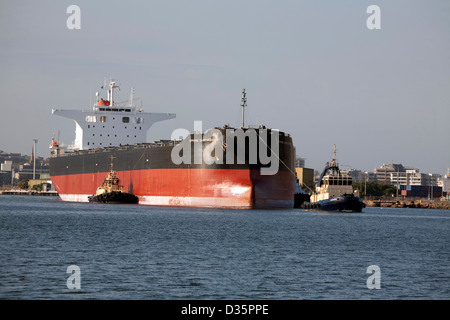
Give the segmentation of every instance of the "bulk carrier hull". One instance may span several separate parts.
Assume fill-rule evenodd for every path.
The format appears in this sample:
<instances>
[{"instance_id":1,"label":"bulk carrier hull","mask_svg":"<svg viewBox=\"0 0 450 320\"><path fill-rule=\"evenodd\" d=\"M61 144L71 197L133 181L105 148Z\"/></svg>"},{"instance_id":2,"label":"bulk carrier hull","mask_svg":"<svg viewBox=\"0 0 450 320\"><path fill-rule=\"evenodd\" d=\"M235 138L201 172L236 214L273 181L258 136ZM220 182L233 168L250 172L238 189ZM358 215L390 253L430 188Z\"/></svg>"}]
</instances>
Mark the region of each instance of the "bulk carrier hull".
<instances>
[{"instance_id":1,"label":"bulk carrier hull","mask_svg":"<svg viewBox=\"0 0 450 320\"><path fill-rule=\"evenodd\" d=\"M222 128L209 129L203 134L198 122L194 122L194 133L190 135L187 130L181 129L184 140L169 140L152 143L140 143L146 140L146 135L153 123L174 118L176 114L147 112L133 104L134 89L131 90L129 104L120 106L114 99L114 91L120 88L114 79L110 79L109 84L104 84L101 88L107 90L107 101L100 97L100 93L96 93L97 100L92 110L74 110L52 109L52 113L75 121L76 125L74 145L69 149L61 146L53 138L51 143L50 174L52 182L62 200L69 201L87 202L110 173L114 171L121 183L124 192L138 197L139 204L165 206L209 207L234 208L293 208L295 179L294 166L295 151L291 137L277 130L266 129L262 124L256 128L244 128L244 109L247 100L244 88L242 92L241 102L243 117L240 129L231 128L227 125ZM172 134L180 133L177 128Z\"/></svg>"},{"instance_id":2,"label":"bulk carrier hull","mask_svg":"<svg viewBox=\"0 0 450 320\"><path fill-rule=\"evenodd\" d=\"M55 155L50 158L50 173L53 184L62 200L67 201L87 202L89 196L91 196L109 173L111 158L113 161L114 169L124 188L124 192L131 193L139 197L139 204L161 206L208 207L223 208L294 208L295 175L293 177L295 150L290 136L278 131L271 131L279 136L279 148L276 159L278 168L275 174L263 174L261 169L269 166L262 164L259 160L255 163L251 163L249 155L252 146L247 143L245 149L245 161L240 165L235 154L233 164L221 163L206 164L202 159L201 164L187 163L175 164L172 158L172 149L180 142L168 141L79 151L60 155L55 151ZM191 159L194 160L194 135L191 135ZM208 144L205 140L202 145L202 153ZM257 152L263 145L259 142ZM222 129L225 140L227 133Z\"/></svg>"}]
</instances>

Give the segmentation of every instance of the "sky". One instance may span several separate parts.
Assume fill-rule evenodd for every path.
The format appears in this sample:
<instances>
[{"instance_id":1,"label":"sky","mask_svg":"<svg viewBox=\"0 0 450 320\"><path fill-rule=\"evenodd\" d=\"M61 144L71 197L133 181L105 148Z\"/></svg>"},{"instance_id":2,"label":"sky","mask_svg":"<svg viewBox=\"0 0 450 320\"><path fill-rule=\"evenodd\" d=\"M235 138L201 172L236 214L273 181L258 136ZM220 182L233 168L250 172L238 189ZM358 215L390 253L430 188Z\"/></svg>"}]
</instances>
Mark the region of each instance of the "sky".
<instances>
[{"instance_id":1,"label":"sky","mask_svg":"<svg viewBox=\"0 0 450 320\"><path fill-rule=\"evenodd\" d=\"M127 101L131 86L146 112L168 112L178 114L175 119L154 124L148 134L148 140L169 139L174 129L183 128L193 131L194 121L202 121L204 130L226 124L238 127L241 121L240 93L244 87L247 93L246 125L260 124L289 133L293 139L297 155L305 158L306 166L320 171L332 157L333 145L337 147L337 160L342 168L371 171L385 163L401 163L425 173L446 174L450 162L450 1L426 0L229 0L87 1L83 0L57 1L19 1L1 0L0 5L0 150L31 155L34 139L38 139L37 155L49 157L49 144L53 135L59 133L61 143L70 144L75 140L75 121L51 115L52 108L91 110L97 92L106 78L113 77L121 86L115 101ZM80 29L69 29L66 23L71 15L66 9L75 3L80 9ZM367 20L373 21L373 12L366 13L370 4L380 7L380 29L368 29Z\"/></svg>"}]
</instances>

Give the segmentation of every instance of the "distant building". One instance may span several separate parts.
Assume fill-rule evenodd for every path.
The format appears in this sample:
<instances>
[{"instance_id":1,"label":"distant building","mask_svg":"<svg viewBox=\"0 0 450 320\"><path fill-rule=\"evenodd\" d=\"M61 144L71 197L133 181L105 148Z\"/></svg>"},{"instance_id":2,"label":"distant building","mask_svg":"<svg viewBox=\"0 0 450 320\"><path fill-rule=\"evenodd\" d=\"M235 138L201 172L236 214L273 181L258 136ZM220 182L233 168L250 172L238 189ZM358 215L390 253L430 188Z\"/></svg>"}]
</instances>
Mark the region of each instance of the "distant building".
<instances>
[{"instance_id":1,"label":"distant building","mask_svg":"<svg viewBox=\"0 0 450 320\"><path fill-rule=\"evenodd\" d=\"M347 175L352 177L353 182L370 182L368 181L374 182L376 181L376 177L374 173L372 172L363 171L355 169L349 169L347 170L341 170L341 172Z\"/></svg>"},{"instance_id":2,"label":"distant building","mask_svg":"<svg viewBox=\"0 0 450 320\"><path fill-rule=\"evenodd\" d=\"M35 177L35 179L47 178L49 173L49 169L48 165L46 165L36 164L36 165L35 169L34 166L27 163L26 164L20 165L19 168L18 172L15 173L15 178L19 181L24 179L29 180L33 179L33 174Z\"/></svg>"},{"instance_id":3,"label":"distant building","mask_svg":"<svg viewBox=\"0 0 450 320\"><path fill-rule=\"evenodd\" d=\"M299 178L299 183L303 190L306 192L315 190L314 169L306 168L295 168L297 176L298 180Z\"/></svg>"},{"instance_id":4,"label":"distant building","mask_svg":"<svg viewBox=\"0 0 450 320\"><path fill-rule=\"evenodd\" d=\"M0 171L0 186L7 186L12 185L12 172L10 171Z\"/></svg>"},{"instance_id":5,"label":"distant building","mask_svg":"<svg viewBox=\"0 0 450 320\"><path fill-rule=\"evenodd\" d=\"M5 160L4 163L1 163L1 171L11 171L12 169L12 161L10 160Z\"/></svg>"},{"instance_id":6,"label":"distant building","mask_svg":"<svg viewBox=\"0 0 450 320\"><path fill-rule=\"evenodd\" d=\"M390 184L398 186L402 185L421 186L438 186L438 182L442 175L427 173L429 174L420 173L418 169L410 169L403 172L394 172L390 173Z\"/></svg>"},{"instance_id":7,"label":"distant building","mask_svg":"<svg viewBox=\"0 0 450 320\"><path fill-rule=\"evenodd\" d=\"M449 168L446 175L442 178L442 185L443 193L446 194L447 199L450 199L450 168Z\"/></svg>"},{"instance_id":8,"label":"distant building","mask_svg":"<svg viewBox=\"0 0 450 320\"><path fill-rule=\"evenodd\" d=\"M374 174L378 183L390 184L397 187L401 196L423 198L436 198L442 195L444 191L443 188L443 180L441 175L430 173L423 173L419 172L419 169L414 169L405 167L401 164L384 164L380 167L374 169Z\"/></svg>"},{"instance_id":9,"label":"distant building","mask_svg":"<svg viewBox=\"0 0 450 320\"><path fill-rule=\"evenodd\" d=\"M49 168L48 164L44 158L40 157L36 157L36 166L34 169L34 162L30 162L30 156L24 155L19 154L21 153L7 153L0 150L0 185L5 186L15 185L18 181L23 180L28 180L33 179L33 175L37 179L49 179Z\"/></svg>"},{"instance_id":10,"label":"distant building","mask_svg":"<svg viewBox=\"0 0 450 320\"><path fill-rule=\"evenodd\" d=\"M374 173L376 177L376 181L380 183L389 184L391 184L391 173L395 173L406 172L406 168L401 164L384 164L380 167L374 169Z\"/></svg>"},{"instance_id":11,"label":"distant building","mask_svg":"<svg viewBox=\"0 0 450 320\"><path fill-rule=\"evenodd\" d=\"M0 185L11 185L13 180L12 179L13 170L12 167L12 161L10 160L5 160L2 164L1 162L0 170Z\"/></svg>"},{"instance_id":12,"label":"distant building","mask_svg":"<svg viewBox=\"0 0 450 320\"><path fill-rule=\"evenodd\" d=\"M295 161L295 167L296 175L299 181L299 184L305 192L315 190L314 169L306 168L305 167L305 158L303 158L297 155Z\"/></svg>"},{"instance_id":13,"label":"distant building","mask_svg":"<svg viewBox=\"0 0 450 320\"><path fill-rule=\"evenodd\" d=\"M42 186L42 190L40 191L53 191L55 190L50 180L44 179L35 179L37 180L30 179L28 183L30 189L37 185L39 186L40 185Z\"/></svg>"},{"instance_id":14,"label":"distant building","mask_svg":"<svg viewBox=\"0 0 450 320\"><path fill-rule=\"evenodd\" d=\"M27 161L30 157L28 156L23 156L19 153L7 153L3 151L0 150L0 162L3 163L5 162L3 161L12 161L14 165L14 163L18 163Z\"/></svg>"},{"instance_id":15,"label":"distant building","mask_svg":"<svg viewBox=\"0 0 450 320\"><path fill-rule=\"evenodd\" d=\"M296 156L295 165L296 168L304 168L305 166L305 159L298 156Z\"/></svg>"},{"instance_id":16,"label":"distant building","mask_svg":"<svg viewBox=\"0 0 450 320\"><path fill-rule=\"evenodd\" d=\"M413 185L404 185L400 186L400 192L402 196L413 198L426 198L433 199L440 198L442 195L442 187L425 186Z\"/></svg>"}]
</instances>

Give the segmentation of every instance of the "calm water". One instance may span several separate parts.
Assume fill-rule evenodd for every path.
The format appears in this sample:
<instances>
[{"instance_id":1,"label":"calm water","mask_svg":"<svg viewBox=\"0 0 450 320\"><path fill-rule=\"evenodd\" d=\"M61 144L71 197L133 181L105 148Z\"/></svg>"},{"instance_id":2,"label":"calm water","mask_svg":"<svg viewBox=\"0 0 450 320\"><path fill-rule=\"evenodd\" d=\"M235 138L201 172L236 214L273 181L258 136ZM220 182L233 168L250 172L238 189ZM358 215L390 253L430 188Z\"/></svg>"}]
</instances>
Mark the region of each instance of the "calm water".
<instances>
[{"instance_id":1,"label":"calm water","mask_svg":"<svg viewBox=\"0 0 450 320\"><path fill-rule=\"evenodd\" d=\"M56 197L4 196L0 197L0 298L5 299L272 299L294 300L309 299L450 299L450 210L438 210L386 208L366 208L363 213L320 213L301 210L255 210L249 211L216 209L160 208L132 205L111 205L62 202ZM81 285L80 290L67 288L67 268L70 264L80 267ZM372 274L365 271L373 264L380 268L380 289L368 290L367 280Z\"/></svg>"}]
</instances>

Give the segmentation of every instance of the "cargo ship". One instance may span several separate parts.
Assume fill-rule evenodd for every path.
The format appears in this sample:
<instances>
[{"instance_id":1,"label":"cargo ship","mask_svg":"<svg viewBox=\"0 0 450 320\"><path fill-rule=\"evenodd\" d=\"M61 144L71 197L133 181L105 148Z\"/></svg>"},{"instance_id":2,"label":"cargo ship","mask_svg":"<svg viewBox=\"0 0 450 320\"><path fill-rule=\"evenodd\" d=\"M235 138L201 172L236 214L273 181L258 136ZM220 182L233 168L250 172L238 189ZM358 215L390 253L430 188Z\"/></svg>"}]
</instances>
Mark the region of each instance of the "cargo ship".
<instances>
[{"instance_id":1,"label":"cargo ship","mask_svg":"<svg viewBox=\"0 0 450 320\"><path fill-rule=\"evenodd\" d=\"M125 192L138 196L138 204L161 206L207 207L248 209L257 208L294 208L295 175L294 168L295 150L291 136L283 132L260 125L254 127L244 126L244 115L240 128L233 128L228 125L212 128L204 132L198 130L192 133L183 129L185 136L176 137L177 129L172 135L171 140L163 140L147 143L146 138L147 132L153 123L174 118L176 114L144 112L142 108L134 106L132 88L128 105L118 105L114 100L114 90L119 86L112 79L104 86L107 91L107 98L103 99L96 93L97 98L92 110L73 110L53 109L52 114L75 120L75 138L74 145L70 147L61 145L54 137L51 142L50 173L52 183L63 201L88 202L89 198L109 174L109 159L114 158L114 172L120 180ZM247 99L243 89L241 101L243 115Z\"/></svg>"},{"instance_id":2,"label":"cargo ship","mask_svg":"<svg viewBox=\"0 0 450 320\"><path fill-rule=\"evenodd\" d=\"M327 162L325 167L322 172L317 185L315 192L310 195L310 201L305 201L302 206L305 209L325 211L354 212L361 212L365 205L363 201L358 196L354 194L352 184L352 177L348 175L341 173L339 166L336 161L336 147L334 144L334 155L331 163Z\"/></svg>"}]
</instances>

